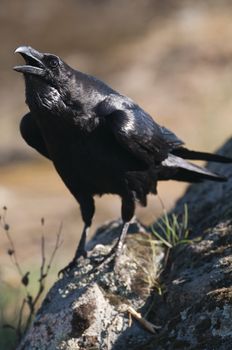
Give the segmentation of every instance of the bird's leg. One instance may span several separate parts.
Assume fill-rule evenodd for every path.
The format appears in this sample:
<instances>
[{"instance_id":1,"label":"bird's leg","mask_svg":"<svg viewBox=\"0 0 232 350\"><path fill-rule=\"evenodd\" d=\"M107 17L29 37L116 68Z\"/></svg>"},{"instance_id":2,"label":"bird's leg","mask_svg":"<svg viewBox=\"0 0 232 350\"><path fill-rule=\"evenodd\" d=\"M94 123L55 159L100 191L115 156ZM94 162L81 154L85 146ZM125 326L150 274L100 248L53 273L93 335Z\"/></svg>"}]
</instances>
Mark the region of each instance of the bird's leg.
<instances>
[{"instance_id":1,"label":"bird's leg","mask_svg":"<svg viewBox=\"0 0 232 350\"><path fill-rule=\"evenodd\" d=\"M118 240L114 247L111 250L94 270L100 270L112 260L114 259L114 270L118 269L117 268L120 257L125 240L127 234L131 219L132 219L134 215L135 207L134 198L132 194L128 193L126 197L122 197L122 205L121 212L123 223L122 229Z\"/></svg>"},{"instance_id":2,"label":"bird's leg","mask_svg":"<svg viewBox=\"0 0 232 350\"><path fill-rule=\"evenodd\" d=\"M77 198L80 204L80 207L83 220L85 224L82 232L80 241L75 254L73 261L77 261L79 257L84 256L82 257L87 257L87 253L85 249L86 242L88 230L91 225L95 209L93 197L85 195L82 195L78 194Z\"/></svg>"},{"instance_id":3,"label":"bird's leg","mask_svg":"<svg viewBox=\"0 0 232 350\"><path fill-rule=\"evenodd\" d=\"M82 255L85 259L87 257L87 253L85 247L87 237L87 233L89 228L90 227L85 224L82 232L80 241L76 250L73 260L66 266L58 272L58 276L60 276L60 275L68 272L73 268L76 266L78 258L79 259Z\"/></svg>"},{"instance_id":4,"label":"bird's leg","mask_svg":"<svg viewBox=\"0 0 232 350\"><path fill-rule=\"evenodd\" d=\"M117 266L122 250L123 246L130 223L134 215L135 209L135 204L134 197L133 193L129 192L128 192L126 196L122 197L122 201L121 214L123 222L123 225L121 233L118 241L115 248L115 266Z\"/></svg>"},{"instance_id":5,"label":"bird's leg","mask_svg":"<svg viewBox=\"0 0 232 350\"><path fill-rule=\"evenodd\" d=\"M115 266L117 266L118 262L119 259L122 252L123 247L130 223L131 222L124 222L123 225L121 233L119 238L118 241L113 249L112 249L115 253Z\"/></svg>"},{"instance_id":6,"label":"bird's leg","mask_svg":"<svg viewBox=\"0 0 232 350\"><path fill-rule=\"evenodd\" d=\"M73 261L77 261L82 255L85 259L87 257L87 253L85 248L89 226L85 224L81 235L81 239L80 240L74 256Z\"/></svg>"},{"instance_id":7,"label":"bird's leg","mask_svg":"<svg viewBox=\"0 0 232 350\"><path fill-rule=\"evenodd\" d=\"M90 196L82 196L78 194L77 198L80 204L80 207L83 220L85 224L82 232L80 240L73 259L68 265L61 270L59 271L58 275L63 274L68 272L77 265L77 261L82 255L85 259L87 257L87 253L85 248L88 230L90 228L95 209L94 205L94 201L92 197Z\"/></svg>"},{"instance_id":8,"label":"bird's leg","mask_svg":"<svg viewBox=\"0 0 232 350\"><path fill-rule=\"evenodd\" d=\"M110 261L114 260L114 269L117 269L118 262L121 254L122 253L122 249L125 241L126 235L127 234L130 223L131 222L124 222L122 228L119 239L112 249L111 249L109 253L104 256L103 260L101 260L91 273L94 271L101 271Z\"/></svg>"}]
</instances>

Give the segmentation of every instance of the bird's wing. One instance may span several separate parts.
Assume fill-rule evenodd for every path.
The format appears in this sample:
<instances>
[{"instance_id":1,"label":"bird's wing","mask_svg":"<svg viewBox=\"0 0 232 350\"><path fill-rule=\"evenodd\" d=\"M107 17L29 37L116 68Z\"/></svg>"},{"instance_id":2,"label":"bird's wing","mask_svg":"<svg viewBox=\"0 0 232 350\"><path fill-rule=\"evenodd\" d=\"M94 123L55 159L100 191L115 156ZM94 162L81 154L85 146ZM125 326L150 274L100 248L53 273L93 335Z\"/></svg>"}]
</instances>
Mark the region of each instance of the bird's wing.
<instances>
[{"instance_id":1,"label":"bird's wing","mask_svg":"<svg viewBox=\"0 0 232 350\"><path fill-rule=\"evenodd\" d=\"M115 95L109 96L99 104L98 113L99 117L104 117L105 122L113 133L118 142L125 148L130 151L133 155L148 164L152 161L160 162L166 158L171 150L183 144L183 142L176 137L177 136L167 129L158 125L150 116L131 100L119 95Z\"/></svg>"},{"instance_id":2,"label":"bird's wing","mask_svg":"<svg viewBox=\"0 0 232 350\"><path fill-rule=\"evenodd\" d=\"M28 145L29 145L35 149L41 154L47 158L50 159L46 146L38 126L37 125L31 113L27 113L22 119L20 123L20 131L22 136Z\"/></svg>"}]
</instances>

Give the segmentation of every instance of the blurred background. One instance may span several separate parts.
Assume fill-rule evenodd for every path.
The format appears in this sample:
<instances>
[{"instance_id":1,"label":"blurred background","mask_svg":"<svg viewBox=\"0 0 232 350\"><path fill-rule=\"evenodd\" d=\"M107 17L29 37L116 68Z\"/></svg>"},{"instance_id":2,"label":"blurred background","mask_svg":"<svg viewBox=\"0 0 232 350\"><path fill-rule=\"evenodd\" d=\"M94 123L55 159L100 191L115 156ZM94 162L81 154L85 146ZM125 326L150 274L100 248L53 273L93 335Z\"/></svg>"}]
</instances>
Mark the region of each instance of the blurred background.
<instances>
[{"instance_id":1,"label":"blurred background","mask_svg":"<svg viewBox=\"0 0 232 350\"><path fill-rule=\"evenodd\" d=\"M46 287L56 280L57 273L73 256L82 226L78 205L60 180L52 165L27 146L20 136L18 126L21 118L27 111L25 101L23 76L11 70L13 66L23 61L18 55L14 55L14 49L21 45L30 45L39 50L59 55L74 68L95 75L105 81L115 89L135 100L161 124L169 128L185 141L190 148L214 151L231 136L232 124L232 21L232 3L228 0L134 0L65 0L20 0L0 0L0 40L1 44L0 67L0 207L7 206L7 221L10 225L10 232L16 247L18 259L24 271L30 269L33 282L30 287L35 289L41 257L40 246L42 231L46 238L46 254L51 254L60 223L63 223L63 244L58 252ZM20 299L19 287L20 281L7 253L9 243L2 228L0 234L0 289L1 323L8 322L15 317ZM120 217L120 202L118 198L110 196L104 196L96 202L97 210L92 232L103 222ZM170 209L187 185L171 182L159 185L159 194L166 208ZM158 198L150 198L148 209L138 208L137 215L143 223L148 224L154 221L162 212L162 206ZM40 220L45 217L45 225L42 229Z\"/></svg>"}]
</instances>

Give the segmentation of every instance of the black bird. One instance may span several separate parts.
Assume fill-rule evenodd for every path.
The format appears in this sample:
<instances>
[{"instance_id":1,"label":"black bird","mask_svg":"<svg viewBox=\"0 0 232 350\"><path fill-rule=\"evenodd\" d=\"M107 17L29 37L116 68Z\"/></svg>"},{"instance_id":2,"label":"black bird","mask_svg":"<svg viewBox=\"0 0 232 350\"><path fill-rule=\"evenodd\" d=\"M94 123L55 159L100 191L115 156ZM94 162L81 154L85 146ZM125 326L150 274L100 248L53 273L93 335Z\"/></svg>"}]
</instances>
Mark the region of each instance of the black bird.
<instances>
[{"instance_id":1,"label":"black bird","mask_svg":"<svg viewBox=\"0 0 232 350\"><path fill-rule=\"evenodd\" d=\"M81 238L73 260L66 269L72 268L79 256L86 256L85 246L87 231L91 224L95 209L93 196L109 193L120 195L122 201L121 214L123 225L119 239L113 251L118 259L128 229L129 223L134 214L136 200L145 207L147 203L147 195L151 193L156 194L157 181L171 179L190 182L200 182L204 180L225 181L226 178L201 167L188 162L184 159L196 159L226 163L232 160L225 157L208 153L191 151L183 147L183 143L174 133L159 125L139 106L131 99L117 92L103 82L92 76L73 69L57 56L49 53L41 53L28 46L21 46L14 51L21 54L27 64L14 67L16 71L23 73L25 79L26 93L26 102L30 111L22 118L20 129L22 136L28 144L44 156L51 160L63 181L80 205L84 226Z\"/></svg>"}]
</instances>

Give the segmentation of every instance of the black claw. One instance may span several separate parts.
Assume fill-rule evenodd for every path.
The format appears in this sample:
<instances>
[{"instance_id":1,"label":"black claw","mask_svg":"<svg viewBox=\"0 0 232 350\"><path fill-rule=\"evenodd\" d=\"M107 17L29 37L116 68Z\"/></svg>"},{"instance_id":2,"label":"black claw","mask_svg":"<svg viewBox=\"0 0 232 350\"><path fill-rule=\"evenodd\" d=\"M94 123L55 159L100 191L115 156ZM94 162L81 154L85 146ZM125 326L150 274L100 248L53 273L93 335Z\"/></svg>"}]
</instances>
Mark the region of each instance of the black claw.
<instances>
[{"instance_id":1,"label":"black claw","mask_svg":"<svg viewBox=\"0 0 232 350\"><path fill-rule=\"evenodd\" d=\"M87 251L85 250L82 250L78 251L73 260L66 266L58 272L58 276L60 279L61 275L68 275L72 269L73 269L77 266L78 262L78 259L82 257L85 259L87 258Z\"/></svg>"},{"instance_id":2,"label":"black claw","mask_svg":"<svg viewBox=\"0 0 232 350\"><path fill-rule=\"evenodd\" d=\"M62 276L68 275L73 268L77 266L77 262L78 261L74 260L72 261L66 266L58 272L58 277L60 278Z\"/></svg>"}]
</instances>

